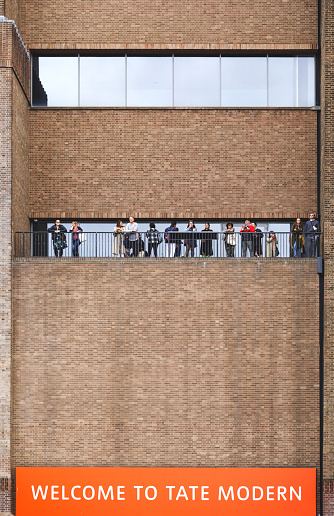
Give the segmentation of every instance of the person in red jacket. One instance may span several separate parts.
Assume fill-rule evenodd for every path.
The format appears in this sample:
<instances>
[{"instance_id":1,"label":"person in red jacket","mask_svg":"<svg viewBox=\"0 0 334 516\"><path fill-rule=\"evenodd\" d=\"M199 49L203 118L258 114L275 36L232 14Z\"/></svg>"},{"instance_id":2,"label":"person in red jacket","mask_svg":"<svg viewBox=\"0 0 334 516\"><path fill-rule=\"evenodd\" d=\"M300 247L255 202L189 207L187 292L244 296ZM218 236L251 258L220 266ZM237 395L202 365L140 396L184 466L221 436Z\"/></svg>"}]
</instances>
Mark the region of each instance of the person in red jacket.
<instances>
[{"instance_id":1,"label":"person in red jacket","mask_svg":"<svg viewBox=\"0 0 334 516\"><path fill-rule=\"evenodd\" d=\"M242 257L246 257L247 255L247 248L249 251L250 257L254 257L254 237L255 229L253 225L252 226L249 220L245 220L245 223L242 227L240 231L241 237Z\"/></svg>"}]
</instances>

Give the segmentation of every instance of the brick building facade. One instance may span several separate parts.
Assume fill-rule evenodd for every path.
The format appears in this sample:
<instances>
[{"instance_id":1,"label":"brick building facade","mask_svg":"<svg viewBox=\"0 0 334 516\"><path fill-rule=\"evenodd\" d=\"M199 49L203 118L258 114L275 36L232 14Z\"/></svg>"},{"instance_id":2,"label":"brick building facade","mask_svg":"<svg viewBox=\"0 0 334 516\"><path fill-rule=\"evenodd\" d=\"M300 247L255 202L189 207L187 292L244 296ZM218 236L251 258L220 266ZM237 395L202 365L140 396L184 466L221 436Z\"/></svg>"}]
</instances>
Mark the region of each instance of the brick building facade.
<instances>
[{"instance_id":1,"label":"brick building facade","mask_svg":"<svg viewBox=\"0 0 334 516\"><path fill-rule=\"evenodd\" d=\"M318 478L318 508L325 516L334 514L333 427L333 344L332 284L334 276L332 241L333 175L333 2L300 0L294 3L257 0L236 2L155 1L78 2L33 2L29 0L0 0L0 42L1 282L0 513L15 513L15 467L23 466L316 467ZM31 107L30 55L96 55L134 51L157 55L173 52L205 56L217 51L229 55L315 55L318 63L321 110L307 107L231 108ZM91 259L15 258L12 239L16 231L29 231L32 219L112 220L133 214L140 219L245 219L290 221L299 216L306 218L310 209L318 212L323 234L323 274L317 274L317 260L266 259L202 260L127 260Z\"/></svg>"}]
</instances>

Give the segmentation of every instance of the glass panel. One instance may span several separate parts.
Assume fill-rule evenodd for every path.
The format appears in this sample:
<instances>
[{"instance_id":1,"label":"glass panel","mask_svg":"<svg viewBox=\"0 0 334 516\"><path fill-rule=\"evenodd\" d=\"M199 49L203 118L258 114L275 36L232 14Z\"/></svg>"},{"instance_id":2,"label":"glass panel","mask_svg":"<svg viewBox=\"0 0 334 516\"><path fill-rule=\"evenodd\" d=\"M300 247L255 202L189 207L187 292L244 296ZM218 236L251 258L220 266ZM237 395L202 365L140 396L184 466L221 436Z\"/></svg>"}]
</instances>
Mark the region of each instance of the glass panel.
<instances>
[{"instance_id":1,"label":"glass panel","mask_svg":"<svg viewBox=\"0 0 334 516\"><path fill-rule=\"evenodd\" d=\"M221 78L220 76L220 57L174 57L174 106L218 107L222 98L222 106L235 107L256 107L275 106L279 107L310 106L315 105L315 57L225 57L221 59ZM140 57L90 56L80 58L80 106L125 106L126 72L125 67L127 62L127 106L162 106L171 107L173 103L173 57ZM33 105L64 106L77 106L79 101L78 96L78 57L43 57L33 56Z\"/></svg>"},{"instance_id":2,"label":"glass panel","mask_svg":"<svg viewBox=\"0 0 334 516\"><path fill-rule=\"evenodd\" d=\"M268 59L269 100L268 105L275 107L290 107L297 106L297 58L295 57L287 58L289 57L273 57Z\"/></svg>"},{"instance_id":3,"label":"glass panel","mask_svg":"<svg viewBox=\"0 0 334 516\"><path fill-rule=\"evenodd\" d=\"M219 57L175 57L174 62L174 106L220 106L220 98Z\"/></svg>"},{"instance_id":4,"label":"glass panel","mask_svg":"<svg viewBox=\"0 0 334 516\"><path fill-rule=\"evenodd\" d=\"M80 57L80 106L125 106L125 57L104 57Z\"/></svg>"},{"instance_id":5,"label":"glass panel","mask_svg":"<svg viewBox=\"0 0 334 516\"><path fill-rule=\"evenodd\" d=\"M298 106L303 107L315 106L315 59L312 57L298 57Z\"/></svg>"},{"instance_id":6,"label":"glass panel","mask_svg":"<svg viewBox=\"0 0 334 516\"><path fill-rule=\"evenodd\" d=\"M32 106L47 106L47 96L39 77L39 56L32 56Z\"/></svg>"},{"instance_id":7,"label":"glass panel","mask_svg":"<svg viewBox=\"0 0 334 516\"><path fill-rule=\"evenodd\" d=\"M260 107L267 106L267 58L263 57L239 57L235 58L229 57L224 57L221 64L222 76L222 106L243 107L253 106L254 107Z\"/></svg>"},{"instance_id":8,"label":"glass panel","mask_svg":"<svg viewBox=\"0 0 334 516\"><path fill-rule=\"evenodd\" d=\"M47 95L47 106L78 106L78 57L39 57L39 76L44 89Z\"/></svg>"},{"instance_id":9,"label":"glass panel","mask_svg":"<svg viewBox=\"0 0 334 516\"><path fill-rule=\"evenodd\" d=\"M172 57L127 57L127 106L172 106Z\"/></svg>"}]
</instances>

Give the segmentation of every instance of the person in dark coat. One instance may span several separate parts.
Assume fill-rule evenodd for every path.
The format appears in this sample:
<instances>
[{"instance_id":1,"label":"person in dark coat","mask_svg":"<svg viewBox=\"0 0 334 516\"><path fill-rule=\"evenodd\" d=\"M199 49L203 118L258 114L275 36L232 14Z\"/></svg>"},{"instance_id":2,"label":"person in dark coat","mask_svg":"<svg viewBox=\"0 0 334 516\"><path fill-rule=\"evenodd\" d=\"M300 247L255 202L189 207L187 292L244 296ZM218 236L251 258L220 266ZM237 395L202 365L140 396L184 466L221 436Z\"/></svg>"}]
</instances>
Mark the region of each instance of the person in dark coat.
<instances>
[{"instance_id":1,"label":"person in dark coat","mask_svg":"<svg viewBox=\"0 0 334 516\"><path fill-rule=\"evenodd\" d=\"M257 223L253 222L252 224L255 229L254 242L254 256L261 257L263 256L262 244L263 232L257 227Z\"/></svg>"},{"instance_id":2,"label":"person in dark coat","mask_svg":"<svg viewBox=\"0 0 334 516\"><path fill-rule=\"evenodd\" d=\"M319 221L316 220L314 214L310 213L309 220L305 223L304 227L305 245L306 257L316 257L318 253L318 244L320 232L320 226Z\"/></svg>"},{"instance_id":3,"label":"person in dark coat","mask_svg":"<svg viewBox=\"0 0 334 516\"><path fill-rule=\"evenodd\" d=\"M48 232L52 233L52 237L54 252L56 257L62 257L63 253L63 249L67 247L66 238L65 233L67 233L67 229L62 225L61 226L60 221L58 218L55 222L55 224L48 229Z\"/></svg>"},{"instance_id":4,"label":"person in dark coat","mask_svg":"<svg viewBox=\"0 0 334 516\"><path fill-rule=\"evenodd\" d=\"M254 235L251 233L255 233L255 229L248 219L247 219L242 227L240 231L241 236L242 256L242 257L246 257L247 253L247 248L249 251L250 257L254 257Z\"/></svg>"},{"instance_id":5,"label":"person in dark coat","mask_svg":"<svg viewBox=\"0 0 334 516\"><path fill-rule=\"evenodd\" d=\"M186 251L185 256L188 257L189 255L189 250L191 253L191 257L194 257L194 250L197 246L197 242L195 236L192 234L189 239L184 240L184 244L186 247ZM185 232L189 232L192 233L197 232L197 229L195 224L194 221L190 220L186 229Z\"/></svg>"},{"instance_id":6,"label":"person in dark coat","mask_svg":"<svg viewBox=\"0 0 334 516\"><path fill-rule=\"evenodd\" d=\"M293 224L291 229L290 240L290 245L293 250L294 256L298 258L300 258L302 255L303 250L304 246L303 227L303 223L302 223L300 218L297 218L295 222Z\"/></svg>"},{"instance_id":7,"label":"person in dark coat","mask_svg":"<svg viewBox=\"0 0 334 516\"><path fill-rule=\"evenodd\" d=\"M205 237L201 239L201 243L200 254L205 257L213 256L212 240L212 236L208 235L205 235ZM201 232L212 232L211 228L210 230L210 225L207 221L207 223L205 223L205 229Z\"/></svg>"}]
</instances>

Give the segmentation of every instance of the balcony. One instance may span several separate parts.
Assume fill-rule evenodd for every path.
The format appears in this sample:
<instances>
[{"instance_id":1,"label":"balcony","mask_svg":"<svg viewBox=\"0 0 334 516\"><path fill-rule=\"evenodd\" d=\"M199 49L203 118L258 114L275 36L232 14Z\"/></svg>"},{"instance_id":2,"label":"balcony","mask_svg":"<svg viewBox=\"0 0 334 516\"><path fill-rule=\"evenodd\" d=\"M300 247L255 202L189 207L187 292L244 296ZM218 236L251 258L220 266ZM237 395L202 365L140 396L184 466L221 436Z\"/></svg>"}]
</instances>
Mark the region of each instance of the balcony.
<instances>
[{"instance_id":1,"label":"balcony","mask_svg":"<svg viewBox=\"0 0 334 516\"><path fill-rule=\"evenodd\" d=\"M111 232L93 232L71 233L63 232L58 234L47 232L16 232L14 240L14 257L22 258L26 257L109 258L153 257L162 258L190 257L199 258L245 258L249 257L266 258L292 258L297 257L316 258L320 256L321 244L321 233L303 234L298 237L287 232L232 233L208 231L190 232L171 231L167 234L157 231L154 237L147 232L138 232L134 233L126 232L117 233Z\"/></svg>"}]
</instances>

